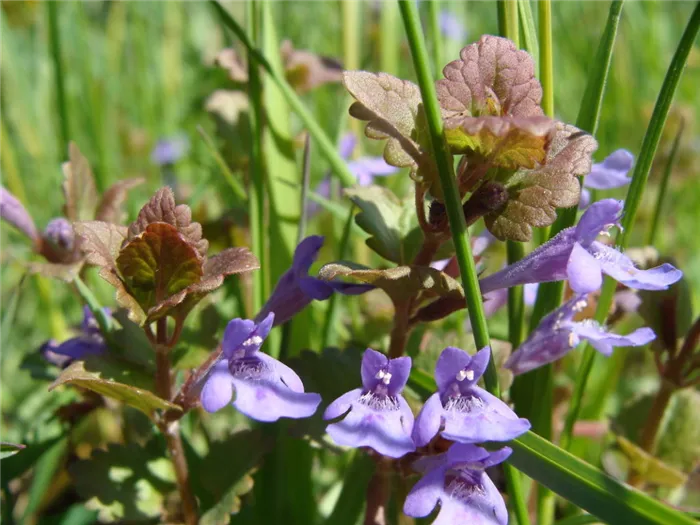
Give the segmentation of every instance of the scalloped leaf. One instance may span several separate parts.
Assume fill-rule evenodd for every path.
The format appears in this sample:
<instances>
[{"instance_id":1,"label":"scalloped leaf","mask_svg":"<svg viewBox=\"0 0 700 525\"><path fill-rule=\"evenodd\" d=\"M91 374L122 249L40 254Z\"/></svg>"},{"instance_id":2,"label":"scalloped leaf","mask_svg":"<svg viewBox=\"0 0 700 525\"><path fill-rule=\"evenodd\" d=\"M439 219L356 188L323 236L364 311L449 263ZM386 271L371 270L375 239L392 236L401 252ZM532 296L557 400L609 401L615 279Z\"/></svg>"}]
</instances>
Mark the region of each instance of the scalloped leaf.
<instances>
[{"instance_id":1,"label":"scalloped leaf","mask_svg":"<svg viewBox=\"0 0 700 525\"><path fill-rule=\"evenodd\" d=\"M203 276L200 280L157 304L148 310L147 321L152 322L165 315L170 315L177 320L183 320L196 304L207 295L222 285L226 276L255 270L260 267L259 259L246 248L240 247L227 249L206 260L203 267Z\"/></svg>"},{"instance_id":2,"label":"scalloped leaf","mask_svg":"<svg viewBox=\"0 0 700 525\"><path fill-rule=\"evenodd\" d=\"M196 250L174 226L159 221L146 226L142 232L124 245L116 259L117 268L130 293L139 303L142 309L147 312L151 308L201 280L204 273L203 267L204 261Z\"/></svg>"},{"instance_id":3,"label":"scalloped leaf","mask_svg":"<svg viewBox=\"0 0 700 525\"><path fill-rule=\"evenodd\" d=\"M149 522L162 515L166 503L165 496L175 489L175 477L172 465L166 456L160 441L152 440L145 448L133 443L124 445L110 444L106 450L94 449L90 458L76 461L69 466L68 470L78 493L87 501L86 506L99 512L99 522L127 522L132 523Z\"/></svg>"},{"instance_id":4,"label":"scalloped leaf","mask_svg":"<svg viewBox=\"0 0 700 525\"><path fill-rule=\"evenodd\" d=\"M75 233L81 237L82 243L81 247L86 255L87 262L100 268L99 275L116 289L116 297L117 303L129 311L129 318L140 324L145 321L146 315L139 303L130 293L118 272L116 260L122 245L126 238L128 228L100 221L86 221L74 223Z\"/></svg>"},{"instance_id":5,"label":"scalloped leaf","mask_svg":"<svg viewBox=\"0 0 700 525\"><path fill-rule=\"evenodd\" d=\"M99 198L92 170L88 161L74 142L69 143L69 161L62 164L62 168L64 176L63 191L65 200L64 211L65 217L72 221L93 219Z\"/></svg>"},{"instance_id":6,"label":"scalloped leaf","mask_svg":"<svg viewBox=\"0 0 700 525\"><path fill-rule=\"evenodd\" d=\"M72 384L120 401L141 411L148 415L152 414L154 410L182 410L179 406L157 396L153 393L145 389L119 382L104 376L104 369L101 365L89 370L85 368L85 361L76 361L64 370L48 389L52 390L61 385Z\"/></svg>"},{"instance_id":7,"label":"scalloped leaf","mask_svg":"<svg viewBox=\"0 0 700 525\"><path fill-rule=\"evenodd\" d=\"M127 240L131 240L139 236L150 224L158 222L166 223L176 228L183 236L198 252L201 256L205 256L208 248L208 241L202 238L202 229L200 224L191 220L191 210L186 204L176 205L173 192L169 187L163 187L157 191L155 195L141 209L135 222L128 227Z\"/></svg>"},{"instance_id":8,"label":"scalloped leaf","mask_svg":"<svg viewBox=\"0 0 700 525\"><path fill-rule=\"evenodd\" d=\"M239 512L241 505L240 497L253 489L253 481L252 474L265 453L272 445L271 441L258 430L244 430L233 434L223 441L211 442L206 456L189 458L192 481L200 502L201 517L199 525L225 525L230 523L231 515ZM232 456L231 451L237 451ZM227 468L220 468L225 464Z\"/></svg>"},{"instance_id":9,"label":"scalloped leaf","mask_svg":"<svg viewBox=\"0 0 700 525\"><path fill-rule=\"evenodd\" d=\"M393 166L416 169L427 161L418 139L418 115L423 112L421 94L417 85L385 73L376 74L363 71L344 71L343 76L343 83L348 91L357 101L350 108L350 114L357 119L369 122L364 132L368 138L380 140L388 139L384 152L384 159Z\"/></svg>"},{"instance_id":10,"label":"scalloped leaf","mask_svg":"<svg viewBox=\"0 0 700 525\"><path fill-rule=\"evenodd\" d=\"M497 116L509 115L523 117L539 116L543 114L540 104L542 95L541 85L535 77L534 63L529 53L517 49L514 43L505 38L485 34L479 41L462 49L460 53L460 59L449 63L443 69L444 78L436 81L436 89L446 126L454 128L453 119L458 121L465 117L477 117L486 115Z\"/></svg>"},{"instance_id":11,"label":"scalloped leaf","mask_svg":"<svg viewBox=\"0 0 700 525\"><path fill-rule=\"evenodd\" d=\"M356 186L345 190L345 194L360 208L361 212L355 215L355 221L359 227L372 236L365 241L367 245L378 254L388 260L400 264L404 264L413 259L419 248L422 240L422 233L419 228L416 233L417 221L412 197L402 201L389 189L375 185L369 186Z\"/></svg>"},{"instance_id":12,"label":"scalloped leaf","mask_svg":"<svg viewBox=\"0 0 700 525\"><path fill-rule=\"evenodd\" d=\"M493 116L471 117L465 116L451 119L445 129L446 139L453 153L466 153L475 152L491 165L509 169L527 168L531 169L545 162L547 154L555 129L555 121L543 116L525 117L499 117Z\"/></svg>"},{"instance_id":13,"label":"scalloped leaf","mask_svg":"<svg viewBox=\"0 0 700 525\"><path fill-rule=\"evenodd\" d=\"M590 170L592 162L592 154L597 148L597 143L594 138L575 127L557 122L557 132L553 140L545 164L532 170L520 170L503 182L508 191L509 198L505 205L497 210L485 215L485 223L489 231L500 240L529 241L532 235L532 228L549 226L556 218L556 209L577 206L580 196L580 183L576 177L587 174Z\"/></svg>"},{"instance_id":14,"label":"scalloped leaf","mask_svg":"<svg viewBox=\"0 0 700 525\"><path fill-rule=\"evenodd\" d=\"M415 266L401 266L393 268L380 270L361 268L350 263L331 263L322 267L319 272L319 278L326 280L331 280L337 277L344 277L370 284L383 289L396 305L414 297L417 292L423 292L426 297L455 298L464 298L464 292L462 286L453 278L431 267Z\"/></svg>"}]
</instances>

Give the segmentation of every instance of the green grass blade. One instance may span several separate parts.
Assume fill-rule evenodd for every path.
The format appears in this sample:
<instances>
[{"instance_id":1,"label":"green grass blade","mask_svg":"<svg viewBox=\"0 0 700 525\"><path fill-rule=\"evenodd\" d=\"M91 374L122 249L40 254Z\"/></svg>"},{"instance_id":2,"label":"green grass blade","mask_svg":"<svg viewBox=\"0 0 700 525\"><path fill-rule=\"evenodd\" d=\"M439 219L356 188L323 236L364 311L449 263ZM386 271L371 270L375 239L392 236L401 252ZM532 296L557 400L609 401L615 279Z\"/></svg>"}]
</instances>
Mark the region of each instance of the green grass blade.
<instances>
[{"instance_id":1,"label":"green grass blade","mask_svg":"<svg viewBox=\"0 0 700 525\"><path fill-rule=\"evenodd\" d=\"M443 55L442 36L440 28L440 22L439 18L440 14L440 0L431 0L427 5L429 16L430 32L429 30L430 40L430 45L432 53L433 71L433 78L437 80L441 75L441 67L443 64ZM393 4L393 2L387 2L387 4Z\"/></svg>"},{"instance_id":2,"label":"green grass blade","mask_svg":"<svg viewBox=\"0 0 700 525\"><path fill-rule=\"evenodd\" d=\"M540 55L537 30L535 24L530 0L517 0L520 26L524 49L531 55L535 63L535 75L539 77L539 67Z\"/></svg>"},{"instance_id":3,"label":"green grass blade","mask_svg":"<svg viewBox=\"0 0 700 525\"><path fill-rule=\"evenodd\" d=\"M516 47L519 47L518 7L517 0L498 0L497 6L499 34L504 37L509 39L515 43Z\"/></svg>"},{"instance_id":4,"label":"green grass blade","mask_svg":"<svg viewBox=\"0 0 700 525\"><path fill-rule=\"evenodd\" d=\"M647 245L653 245L655 241L661 215L671 173L673 169L677 156L683 133L685 126L685 120L683 119L680 124L671 149L660 183L656 202L653 215L648 232L646 242Z\"/></svg>"},{"instance_id":5,"label":"green grass blade","mask_svg":"<svg viewBox=\"0 0 700 525\"><path fill-rule=\"evenodd\" d=\"M61 48L61 41L58 20L58 8L60 4L53 2L48 2L45 4L47 9L51 54L54 71L54 77L56 89L57 107L58 111L60 138L59 151L64 152L68 151L68 143L70 139L68 113L65 90Z\"/></svg>"},{"instance_id":6,"label":"green grass blade","mask_svg":"<svg viewBox=\"0 0 700 525\"><path fill-rule=\"evenodd\" d=\"M250 117L250 161L249 212L251 243L251 249L259 259L261 269L253 274L253 312L259 312L267 296L269 268L265 239L267 235L265 216L265 206L264 169L262 145L262 124L263 120L262 95L262 85L257 64L249 48L248 61L248 74L249 78L248 93L251 108ZM258 38L260 19L260 4L255 0L250 1L247 6L247 23L251 30L251 38L255 42Z\"/></svg>"},{"instance_id":7,"label":"green grass blade","mask_svg":"<svg viewBox=\"0 0 700 525\"><path fill-rule=\"evenodd\" d=\"M554 87L552 30L551 0L538 0L539 46L539 64L540 80L543 90L542 107L545 114L553 119L554 115Z\"/></svg>"},{"instance_id":8,"label":"green grass blade","mask_svg":"<svg viewBox=\"0 0 700 525\"><path fill-rule=\"evenodd\" d=\"M240 201L245 202L247 198L246 192L242 184L232 172L210 136L206 132L203 127L199 126L198 125L197 130L220 169L222 174L236 196Z\"/></svg>"},{"instance_id":9,"label":"green grass blade","mask_svg":"<svg viewBox=\"0 0 700 525\"><path fill-rule=\"evenodd\" d=\"M336 177L346 186L353 186L356 182L356 178L351 172L342 158L337 151L333 143L324 131L313 115L305 106L293 89L284 78L277 73L266 58L255 46L244 30L216 0L209 0L223 25L232 31L245 47L252 59L260 65L281 90L288 104L301 120L318 146L321 153L330 165Z\"/></svg>"},{"instance_id":10,"label":"green grass blade","mask_svg":"<svg viewBox=\"0 0 700 525\"><path fill-rule=\"evenodd\" d=\"M480 348L489 345L489 335L477 275L459 195L457 189L453 163L445 142L443 124L426 48L416 7L411 1L399 0L399 6L403 20L423 101L432 146L439 174L452 236L458 261L476 346ZM496 396L500 394L495 367L491 361L485 376L487 389Z\"/></svg>"},{"instance_id":11,"label":"green grass blade","mask_svg":"<svg viewBox=\"0 0 700 525\"><path fill-rule=\"evenodd\" d=\"M337 502L330 515L324 522L327 525L355 525L360 517L366 502L366 489L374 472L375 465L371 458L360 450L355 450L353 459L344 477L344 481L342 489Z\"/></svg>"},{"instance_id":12,"label":"green grass blade","mask_svg":"<svg viewBox=\"0 0 700 525\"><path fill-rule=\"evenodd\" d=\"M653 524L660 525L689 525L696 522L685 515L622 483L533 433L529 432L509 444L514 450L508 461L526 474L586 511L609 523L627 523L637 525Z\"/></svg>"},{"instance_id":13,"label":"green grass blade","mask_svg":"<svg viewBox=\"0 0 700 525\"><path fill-rule=\"evenodd\" d=\"M654 159L673 98L685 65L700 28L700 3L697 3L672 59L655 105L649 125L642 143L637 163L635 167L623 211L622 230L616 237L615 243L621 251L627 247L630 235ZM595 358L595 352L589 345L585 345L583 361L577 377L569 409L561 437L561 446L566 449L571 445L573 428L582 407L582 400ZM598 301L595 318L600 323L604 322L612 302L616 284L611 278L606 277Z\"/></svg>"}]
</instances>

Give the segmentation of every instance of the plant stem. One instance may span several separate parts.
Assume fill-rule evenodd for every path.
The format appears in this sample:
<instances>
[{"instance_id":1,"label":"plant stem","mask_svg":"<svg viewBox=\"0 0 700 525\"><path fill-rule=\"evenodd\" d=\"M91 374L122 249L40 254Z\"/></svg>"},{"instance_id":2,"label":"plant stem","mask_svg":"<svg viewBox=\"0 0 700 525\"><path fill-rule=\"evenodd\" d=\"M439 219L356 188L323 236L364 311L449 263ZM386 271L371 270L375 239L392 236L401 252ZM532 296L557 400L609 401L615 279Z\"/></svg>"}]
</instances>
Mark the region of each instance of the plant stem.
<instances>
[{"instance_id":1,"label":"plant stem","mask_svg":"<svg viewBox=\"0 0 700 525\"><path fill-rule=\"evenodd\" d=\"M394 324L390 336L389 358L391 359L399 357L403 355L407 339L410 332L409 321L409 309L412 301L410 300L404 303L395 304L395 311Z\"/></svg>"},{"instance_id":2,"label":"plant stem","mask_svg":"<svg viewBox=\"0 0 700 525\"><path fill-rule=\"evenodd\" d=\"M640 448L648 453L652 454L658 433L665 413L676 387L668 381L662 380L662 384L656 395L641 433L639 443ZM629 484L635 487L639 487L644 481L643 476L638 471L633 471L628 481Z\"/></svg>"},{"instance_id":3,"label":"plant stem","mask_svg":"<svg viewBox=\"0 0 700 525\"><path fill-rule=\"evenodd\" d=\"M524 335L524 322L525 318L524 297L524 290L523 286L515 286L508 289L508 314L509 340L511 344L512 351L515 351L522 342ZM524 257L525 253L524 245L521 242L507 241L507 259L509 265L513 264Z\"/></svg>"},{"instance_id":4,"label":"plant stem","mask_svg":"<svg viewBox=\"0 0 700 525\"><path fill-rule=\"evenodd\" d=\"M625 203L622 221L623 231L616 236L615 244L622 250L626 248L639 205L641 200L666 119L685 64L700 27L700 2L696 6L679 43L666 75L653 112L650 123L644 138ZM561 442L562 448L569 448L571 441L573 428L581 409L582 399L596 352L586 344L584 352L584 363L582 371L578 374L571 405L565 421ZM616 282L606 276L598 302L595 318L601 324L605 319L612 303Z\"/></svg>"},{"instance_id":5,"label":"plant stem","mask_svg":"<svg viewBox=\"0 0 700 525\"><path fill-rule=\"evenodd\" d=\"M685 119L682 118L676 135L662 176L652 219L648 233L646 243L648 245L653 246L655 241L663 205L667 191L671 173L675 162L685 125Z\"/></svg>"},{"instance_id":6,"label":"plant stem","mask_svg":"<svg viewBox=\"0 0 700 525\"><path fill-rule=\"evenodd\" d=\"M162 420L158 425L165 438L169 456L174 468L179 492L181 500L184 519L187 525L194 525L198 524L197 504L190 487L188 467L186 460L179 430L179 425L177 421L169 422ZM171 373L169 355L170 348L167 344L167 318L163 317L156 322L156 391L159 397L169 401L171 397Z\"/></svg>"}]
</instances>

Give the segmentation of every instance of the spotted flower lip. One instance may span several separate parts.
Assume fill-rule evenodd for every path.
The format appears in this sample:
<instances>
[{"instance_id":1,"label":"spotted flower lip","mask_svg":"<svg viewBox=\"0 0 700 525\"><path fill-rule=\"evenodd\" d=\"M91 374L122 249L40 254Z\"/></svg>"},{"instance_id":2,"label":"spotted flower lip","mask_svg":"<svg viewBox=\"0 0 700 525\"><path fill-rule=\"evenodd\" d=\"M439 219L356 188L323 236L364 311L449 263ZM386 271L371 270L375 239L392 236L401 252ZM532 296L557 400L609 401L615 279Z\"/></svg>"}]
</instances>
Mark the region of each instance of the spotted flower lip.
<instances>
[{"instance_id":1,"label":"spotted flower lip","mask_svg":"<svg viewBox=\"0 0 700 525\"><path fill-rule=\"evenodd\" d=\"M487 468L503 462L513 451L508 447L492 452L471 444L454 443L447 452L438 456L423 457L414 463L414 468L425 473L423 477L416 483L407 496L403 508L405 514L412 517L423 517L429 515L439 503L441 509L432 525L473 524L508 525L508 513L501 494L485 472Z\"/></svg>"},{"instance_id":2,"label":"spotted flower lip","mask_svg":"<svg viewBox=\"0 0 700 525\"><path fill-rule=\"evenodd\" d=\"M497 289L532 283L555 281L568 279L570 287L577 293L589 293L601 287L603 273L631 288L651 290L663 290L682 278L682 272L670 264L666 263L651 269L645 270L637 269L631 259L615 249L595 240L601 233L606 234L608 229L619 224L624 202L613 199L605 199L591 205L584 213L576 226L564 230L548 242L540 246L518 262L480 280L482 295Z\"/></svg>"},{"instance_id":3,"label":"spotted flower lip","mask_svg":"<svg viewBox=\"0 0 700 525\"><path fill-rule=\"evenodd\" d=\"M559 359L578 345L583 340L587 341L598 351L608 357L616 346L641 346L655 339L655 333L648 327L640 328L627 335L620 335L610 332L593 320L573 321L574 316L587 306L586 294L579 294L545 317L524 343L510 356L505 365L509 369L516 375L524 373Z\"/></svg>"},{"instance_id":4,"label":"spotted flower lip","mask_svg":"<svg viewBox=\"0 0 700 525\"><path fill-rule=\"evenodd\" d=\"M291 268L281 277L271 295L256 317L255 322L262 322L270 313L274 313L274 326L283 324L310 304L312 300L327 300L334 291L347 295L357 295L373 289L373 286L335 281L325 281L308 275L309 270L316 259L324 241L324 237L313 235L305 238L296 248Z\"/></svg>"},{"instance_id":5,"label":"spotted flower lip","mask_svg":"<svg viewBox=\"0 0 700 525\"><path fill-rule=\"evenodd\" d=\"M216 363L206 379L201 391L200 400L203 408L209 412L216 412L231 402L235 390L236 397L232 404L242 413L255 420L267 422L275 421L282 417L297 419L311 416L316 410L321 400L320 395L315 393L305 393L301 379L291 368L277 360L259 351L273 324L274 314L270 313L259 323L250 320L234 319L227 325L222 344L223 357Z\"/></svg>"},{"instance_id":6,"label":"spotted flower lip","mask_svg":"<svg viewBox=\"0 0 700 525\"><path fill-rule=\"evenodd\" d=\"M489 441L509 441L530 429L530 423L525 419L519 418L505 403L476 384L486 370L491 354L490 346L482 349L473 356L458 348L448 347L444 349L436 363L435 375L438 391L428 399L417 416L412 435L417 447L425 446L439 433L446 439L463 443L477 443Z\"/></svg>"},{"instance_id":7,"label":"spotted flower lip","mask_svg":"<svg viewBox=\"0 0 700 525\"><path fill-rule=\"evenodd\" d=\"M323 415L324 419L329 420L345 416L342 420L328 425L327 432L336 444L354 447L370 447L382 455L398 458L416 449L410 435L414 420L413 413L401 393L407 382L411 366L411 357L404 357L389 359L383 354L368 348L363 355L361 367L362 387L345 393L330 404Z\"/></svg>"}]
</instances>

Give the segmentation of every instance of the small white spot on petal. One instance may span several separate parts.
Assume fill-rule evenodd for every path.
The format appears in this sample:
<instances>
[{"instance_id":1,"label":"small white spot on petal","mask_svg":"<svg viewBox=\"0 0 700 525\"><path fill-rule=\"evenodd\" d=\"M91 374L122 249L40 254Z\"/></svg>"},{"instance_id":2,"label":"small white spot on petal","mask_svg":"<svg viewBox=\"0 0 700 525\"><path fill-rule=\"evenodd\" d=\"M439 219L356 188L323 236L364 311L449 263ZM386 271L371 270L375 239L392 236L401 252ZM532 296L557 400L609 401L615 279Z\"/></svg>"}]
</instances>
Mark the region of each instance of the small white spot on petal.
<instances>
[{"instance_id":1,"label":"small white spot on petal","mask_svg":"<svg viewBox=\"0 0 700 525\"><path fill-rule=\"evenodd\" d=\"M578 301L573 305L573 310L577 312L579 312L583 310L587 305L588 304L586 300L582 299Z\"/></svg>"},{"instance_id":2,"label":"small white spot on petal","mask_svg":"<svg viewBox=\"0 0 700 525\"><path fill-rule=\"evenodd\" d=\"M459 371L456 376L456 380L461 382L462 381L467 378L468 375L467 370L463 369Z\"/></svg>"},{"instance_id":3,"label":"small white spot on petal","mask_svg":"<svg viewBox=\"0 0 700 525\"><path fill-rule=\"evenodd\" d=\"M385 385L387 385L389 384L391 380L392 374L388 372L386 372L383 377L382 380Z\"/></svg>"},{"instance_id":4,"label":"small white spot on petal","mask_svg":"<svg viewBox=\"0 0 700 525\"><path fill-rule=\"evenodd\" d=\"M576 343L576 336L572 331L570 334L569 332L568 342L570 347L574 347Z\"/></svg>"},{"instance_id":5,"label":"small white spot on petal","mask_svg":"<svg viewBox=\"0 0 700 525\"><path fill-rule=\"evenodd\" d=\"M385 371L380 369L375 376L376 379L383 379L385 375Z\"/></svg>"},{"instance_id":6,"label":"small white spot on petal","mask_svg":"<svg viewBox=\"0 0 700 525\"><path fill-rule=\"evenodd\" d=\"M470 370L466 371L466 377L469 381L473 381L475 376L475 374L473 370Z\"/></svg>"}]
</instances>

